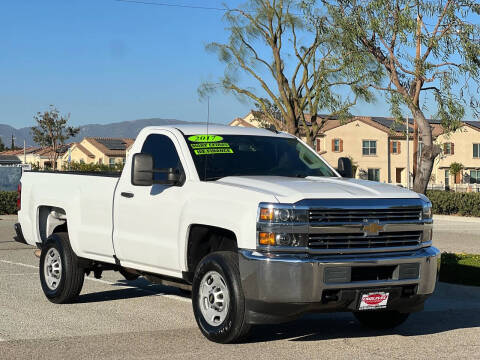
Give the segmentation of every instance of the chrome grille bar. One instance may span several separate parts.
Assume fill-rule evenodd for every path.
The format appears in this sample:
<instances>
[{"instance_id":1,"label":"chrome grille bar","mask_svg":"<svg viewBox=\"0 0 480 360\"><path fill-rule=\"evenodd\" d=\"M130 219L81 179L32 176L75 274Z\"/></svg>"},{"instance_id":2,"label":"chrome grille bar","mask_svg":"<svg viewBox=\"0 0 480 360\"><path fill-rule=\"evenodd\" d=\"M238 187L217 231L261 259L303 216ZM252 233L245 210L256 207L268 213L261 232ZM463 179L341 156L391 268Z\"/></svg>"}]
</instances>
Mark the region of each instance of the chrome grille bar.
<instances>
[{"instance_id":1,"label":"chrome grille bar","mask_svg":"<svg viewBox=\"0 0 480 360\"><path fill-rule=\"evenodd\" d=\"M339 234L309 234L309 247L313 249L334 249L345 248L349 249L354 248L368 248L387 247L410 246L415 246L421 244L422 232L420 231L416 231L412 232L407 232L397 233L393 232L389 233L385 232L381 233L377 236L370 236L366 237L361 233L351 234L353 233Z\"/></svg>"},{"instance_id":2,"label":"chrome grille bar","mask_svg":"<svg viewBox=\"0 0 480 360\"><path fill-rule=\"evenodd\" d=\"M431 230L431 220L426 221L422 219L422 202L419 198L393 199L314 199L302 200L294 205L306 210L308 241L308 251L313 254L328 254L341 253L348 254L393 251L409 251L417 249L423 246L424 232ZM368 230L373 223L373 229L377 228L379 232Z\"/></svg>"}]
</instances>

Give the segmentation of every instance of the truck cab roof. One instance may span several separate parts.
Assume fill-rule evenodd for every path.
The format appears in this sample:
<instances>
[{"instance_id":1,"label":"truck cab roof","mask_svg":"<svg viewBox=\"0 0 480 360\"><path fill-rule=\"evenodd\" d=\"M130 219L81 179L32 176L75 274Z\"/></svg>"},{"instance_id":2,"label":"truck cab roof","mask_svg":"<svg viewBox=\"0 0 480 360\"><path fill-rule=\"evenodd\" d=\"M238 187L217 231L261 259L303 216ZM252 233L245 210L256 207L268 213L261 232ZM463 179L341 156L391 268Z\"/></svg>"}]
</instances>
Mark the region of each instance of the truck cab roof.
<instances>
[{"instance_id":1,"label":"truck cab roof","mask_svg":"<svg viewBox=\"0 0 480 360\"><path fill-rule=\"evenodd\" d=\"M164 129L176 129L180 131L185 135L204 134L208 133L209 134L237 135L258 136L270 136L289 137L293 137L292 135L282 132L277 133L270 130L259 128L252 128L232 126L213 124L208 124L208 132L206 124L174 124L176 125L158 126L153 126L144 128L144 131L148 131Z\"/></svg>"}]
</instances>

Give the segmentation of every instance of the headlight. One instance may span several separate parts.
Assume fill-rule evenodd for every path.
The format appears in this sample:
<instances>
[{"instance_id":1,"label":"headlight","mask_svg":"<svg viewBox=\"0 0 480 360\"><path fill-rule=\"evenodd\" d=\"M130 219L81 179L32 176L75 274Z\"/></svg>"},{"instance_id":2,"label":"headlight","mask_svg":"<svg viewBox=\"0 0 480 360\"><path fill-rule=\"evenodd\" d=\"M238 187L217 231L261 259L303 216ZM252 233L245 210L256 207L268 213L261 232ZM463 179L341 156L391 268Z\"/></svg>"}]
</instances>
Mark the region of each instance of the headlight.
<instances>
[{"instance_id":1,"label":"headlight","mask_svg":"<svg viewBox=\"0 0 480 360\"><path fill-rule=\"evenodd\" d=\"M274 247L289 247L302 248L307 246L308 237L305 231L300 232L299 230L307 221L307 209L297 208L292 205L286 204L273 204L261 203L259 207L257 223L257 241L259 248Z\"/></svg>"},{"instance_id":2,"label":"headlight","mask_svg":"<svg viewBox=\"0 0 480 360\"><path fill-rule=\"evenodd\" d=\"M427 220L432 219L432 204L428 198L425 195L421 194L420 193L420 197L423 202L422 215L422 220Z\"/></svg>"},{"instance_id":3,"label":"headlight","mask_svg":"<svg viewBox=\"0 0 480 360\"><path fill-rule=\"evenodd\" d=\"M425 219L431 219L432 217L432 205L430 204L428 205L424 205L423 207L422 218Z\"/></svg>"},{"instance_id":4,"label":"headlight","mask_svg":"<svg viewBox=\"0 0 480 360\"><path fill-rule=\"evenodd\" d=\"M302 209L296 208L292 205L278 204L268 204L262 203L259 207L259 211L258 222L262 223L266 222L271 223L301 223L307 221L307 213L306 209Z\"/></svg>"},{"instance_id":5,"label":"headlight","mask_svg":"<svg viewBox=\"0 0 480 360\"><path fill-rule=\"evenodd\" d=\"M422 215L422 220L427 220L432 219L432 204L429 202L423 204Z\"/></svg>"}]
</instances>

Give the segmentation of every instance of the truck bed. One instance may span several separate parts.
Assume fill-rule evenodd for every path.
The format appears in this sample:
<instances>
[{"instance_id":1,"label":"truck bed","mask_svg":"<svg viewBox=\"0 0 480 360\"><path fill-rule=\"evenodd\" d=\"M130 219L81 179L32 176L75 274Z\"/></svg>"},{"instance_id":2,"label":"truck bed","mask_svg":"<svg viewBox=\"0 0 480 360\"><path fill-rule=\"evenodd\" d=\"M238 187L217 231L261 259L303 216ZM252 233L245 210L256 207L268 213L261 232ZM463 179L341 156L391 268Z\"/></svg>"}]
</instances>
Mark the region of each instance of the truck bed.
<instances>
[{"instance_id":1,"label":"truck bed","mask_svg":"<svg viewBox=\"0 0 480 360\"><path fill-rule=\"evenodd\" d=\"M46 216L55 208L60 208L66 213L68 230L72 247L77 255L102 261L113 262L112 232L113 226L112 214L114 193L121 173L40 172L36 171L29 171L24 173L22 179L22 209L19 213L19 220L22 225L25 239L29 244L34 245L44 239L48 231L42 228L36 223Z\"/></svg>"}]
</instances>

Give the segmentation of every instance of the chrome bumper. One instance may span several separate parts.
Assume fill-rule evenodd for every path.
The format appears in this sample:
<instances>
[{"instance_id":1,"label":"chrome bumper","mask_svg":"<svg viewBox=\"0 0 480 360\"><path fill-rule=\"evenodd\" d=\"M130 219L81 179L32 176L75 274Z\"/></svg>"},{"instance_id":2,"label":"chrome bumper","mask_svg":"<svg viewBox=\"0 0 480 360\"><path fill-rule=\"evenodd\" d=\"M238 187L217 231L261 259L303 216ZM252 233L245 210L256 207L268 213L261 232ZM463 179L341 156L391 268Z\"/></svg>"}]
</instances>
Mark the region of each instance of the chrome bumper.
<instances>
[{"instance_id":1,"label":"chrome bumper","mask_svg":"<svg viewBox=\"0 0 480 360\"><path fill-rule=\"evenodd\" d=\"M247 301L256 301L264 303L321 303L324 290L363 289L388 287L388 288L414 285L414 295L428 295L434 292L436 283L440 252L434 247L430 246L413 252L403 253L326 256L317 256L294 254L283 254L261 253L257 251L243 249L239 250L239 267L244 294ZM394 271L390 280L351 281L331 282L335 279L334 272L346 273L357 267L394 266L398 267L402 264L419 264L418 272L411 278L399 279L398 271ZM326 279L327 275L330 280Z\"/></svg>"}]
</instances>

